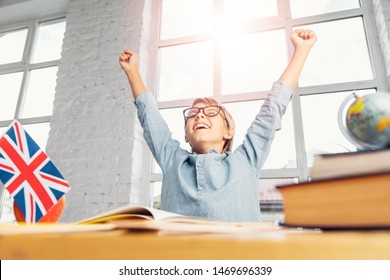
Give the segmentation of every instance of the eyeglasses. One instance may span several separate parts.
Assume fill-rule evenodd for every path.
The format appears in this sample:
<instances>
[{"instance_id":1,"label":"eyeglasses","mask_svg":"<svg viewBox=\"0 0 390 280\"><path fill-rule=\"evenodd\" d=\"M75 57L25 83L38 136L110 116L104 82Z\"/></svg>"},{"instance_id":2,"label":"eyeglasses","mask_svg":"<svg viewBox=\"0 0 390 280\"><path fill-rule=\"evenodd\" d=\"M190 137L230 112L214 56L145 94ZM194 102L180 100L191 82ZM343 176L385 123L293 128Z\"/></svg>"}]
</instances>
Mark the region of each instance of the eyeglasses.
<instances>
[{"instance_id":1,"label":"eyeglasses","mask_svg":"<svg viewBox=\"0 0 390 280\"><path fill-rule=\"evenodd\" d=\"M221 106L213 105L209 106L203 107L191 107L184 110L183 113L185 119L192 118L196 116L201 110L205 116L212 117L218 115L220 111L222 108Z\"/></svg>"},{"instance_id":2,"label":"eyeglasses","mask_svg":"<svg viewBox=\"0 0 390 280\"><path fill-rule=\"evenodd\" d=\"M184 110L183 113L184 117L186 121L190 118L192 118L198 115L198 113L202 111L204 115L209 117L213 117L219 114L220 111L222 110L224 118L227 124L228 127L229 125L229 123L227 119L224 111L222 108L222 106L214 105L209 105L211 106L201 107L191 107Z\"/></svg>"}]
</instances>

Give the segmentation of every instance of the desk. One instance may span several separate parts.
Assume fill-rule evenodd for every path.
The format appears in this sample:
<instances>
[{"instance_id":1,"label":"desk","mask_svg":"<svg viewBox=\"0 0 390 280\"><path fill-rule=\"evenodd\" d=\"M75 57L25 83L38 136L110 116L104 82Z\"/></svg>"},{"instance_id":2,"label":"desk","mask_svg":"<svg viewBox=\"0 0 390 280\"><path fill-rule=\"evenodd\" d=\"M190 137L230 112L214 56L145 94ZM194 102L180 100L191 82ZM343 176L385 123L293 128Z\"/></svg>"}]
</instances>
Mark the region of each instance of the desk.
<instances>
[{"instance_id":1,"label":"desk","mask_svg":"<svg viewBox=\"0 0 390 280\"><path fill-rule=\"evenodd\" d=\"M349 259L390 259L390 231L358 231L302 232L280 231L251 234L169 234L163 235L156 232L130 232L123 230L68 233L54 233L19 235L8 235L0 236L0 259L4 260L9 259L36 259L40 260L47 259L75 260L90 259L96 260L103 259L125 260L135 259L142 260L159 259L196 260L263 259L273 260L304 259L330 259L334 260Z\"/></svg>"}]
</instances>

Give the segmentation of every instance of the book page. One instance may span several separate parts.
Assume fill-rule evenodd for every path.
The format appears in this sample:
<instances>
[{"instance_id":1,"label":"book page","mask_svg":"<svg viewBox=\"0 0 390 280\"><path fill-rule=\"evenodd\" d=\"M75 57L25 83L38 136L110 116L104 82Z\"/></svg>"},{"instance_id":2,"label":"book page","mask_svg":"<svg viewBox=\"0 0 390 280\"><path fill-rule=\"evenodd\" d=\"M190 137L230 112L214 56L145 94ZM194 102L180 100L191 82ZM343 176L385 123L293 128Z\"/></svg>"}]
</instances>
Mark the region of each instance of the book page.
<instances>
[{"instance_id":1,"label":"book page","mask_svg":"<svg viewBox=\"0 0 390 280\"><path fill-rule=\"evenodd\" d=\"M125 206L110 210L105 212L83 220L76 222L76 224L99 223L106 222L110 220L123 219L141 219L158 221L170 217L180 217L181 215L157 209L144 206L134 205L128 205L130 206Z\"/></svg>"},{"instance_id":2,"label":"book page","mask_svg":"<svg viewBox=\"0 0 390 280\"><path fill-rule=\"evenodd\" d=\"M144 207L150 212L153 217L155 221L159 221L169 219L181 218L185 218L187 216L183 216L175 213L169 212L162 210L154 208Z\"/></svg>"}]
</instances>

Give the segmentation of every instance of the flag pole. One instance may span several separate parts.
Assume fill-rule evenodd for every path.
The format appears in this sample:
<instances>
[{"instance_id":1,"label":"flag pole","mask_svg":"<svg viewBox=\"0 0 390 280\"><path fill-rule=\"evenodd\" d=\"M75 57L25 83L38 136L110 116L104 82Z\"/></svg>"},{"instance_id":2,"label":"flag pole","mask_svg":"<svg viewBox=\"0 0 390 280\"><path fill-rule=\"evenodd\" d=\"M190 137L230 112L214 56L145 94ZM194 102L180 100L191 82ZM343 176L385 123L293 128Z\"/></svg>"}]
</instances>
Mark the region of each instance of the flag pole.
<instances>
[{"instance_id":1,"label":"flag pole","mask_svg":"<svg viewBox=\"0 0 390 280\"><path fill-rule=\"evenodd\" d=\"M6 190L3 184L0 179L0 219L1 221L4 206L5 204Z\"/></svg>"}]
</instances>

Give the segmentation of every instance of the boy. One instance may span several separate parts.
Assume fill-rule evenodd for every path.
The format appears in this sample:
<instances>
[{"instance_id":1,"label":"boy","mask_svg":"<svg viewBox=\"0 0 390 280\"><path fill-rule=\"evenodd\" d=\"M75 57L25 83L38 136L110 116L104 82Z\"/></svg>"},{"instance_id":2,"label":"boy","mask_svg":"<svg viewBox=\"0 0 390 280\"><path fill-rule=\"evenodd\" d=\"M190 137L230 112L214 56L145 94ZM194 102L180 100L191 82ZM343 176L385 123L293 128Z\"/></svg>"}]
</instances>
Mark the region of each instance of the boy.
<instances>
[{"instance_id":1,"label":"boy","mask_svg":"<svg viewBox=\"0 0 390 280\"><path fill-rule=\"evenodd\" d=\"M159 113L156 102L152 94L148 92L138 70L138 58L136 53L130 50L126 50L119 56L119 62L129 81L138 111L138 117L144 130L144 137L152 153L162 170L163 174L161 201L161 209L184 215L195 216L217 220L234 221L239 222L260 221L260 210L258 194L259 174L269 152L271 143L276 130L280 129L281 119L292 96L292 89L296 86L298 79L307 57L316 40L316 35L312 30L300 29L293 32L291 36L291 41L294 47L294 53L281 77L274 84L271 91L267 96L261 109L248 131L244 141L234 152L230 151L234 133L234 123L232 118L225 108L215 100L211 98L203 98L194 100L192 107L184 110L186 141L192 146L192 153L179 147L179 142L173 139L167 125Z\"/></svg>"}]
</instances>

